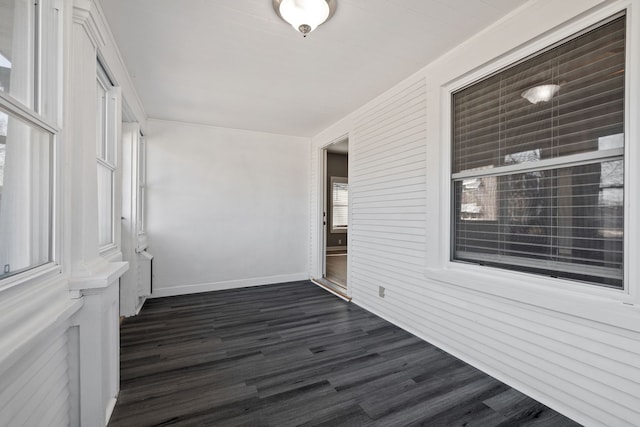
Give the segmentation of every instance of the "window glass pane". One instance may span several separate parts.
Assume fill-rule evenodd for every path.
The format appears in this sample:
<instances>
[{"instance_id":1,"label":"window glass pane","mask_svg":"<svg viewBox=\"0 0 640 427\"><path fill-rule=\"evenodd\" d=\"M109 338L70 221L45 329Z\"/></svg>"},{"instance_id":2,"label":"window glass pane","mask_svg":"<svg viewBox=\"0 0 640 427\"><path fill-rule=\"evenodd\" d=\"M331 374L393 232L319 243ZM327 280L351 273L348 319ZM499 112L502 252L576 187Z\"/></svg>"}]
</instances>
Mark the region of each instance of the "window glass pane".
<instances>
[{"instance_id":1,"label":"window glass pane","mask_svg":"<svg viewBox=\"0 0 640 427\"><path fill-rule=\"evenodd\" d=\"M59 92L59 69L58 65L61 58L59 58L59 37L61 33L60 28L60 12L58 2L54 1L40 1L38 6L40 9L41 18L40 23L40 61L41 87L39 88L40 104L40 114L51 122L59 124L59 115L58 100L60 99Z\"/></svg>"},{"instance_id":2,"label":"window glass pane","mask_svg":"<svg viewBox=\"0 0 640 427\"><path fill-rule=\"evenodd\" d=\"M0 91L8 94L30 108L34 108L34 87L35 77L34 73L35 53L34 38L35 18L35 8L32 0L0 0Z\"/></svg>"},{"instance_id":3,"label":"window glass pane","mask_svg":"<svg viewBox=\"0 0 640 427\"><path fill-rule=\"evenodd\" d=\"M114 243L114 193L115 159L115 130L116 126L115 103L111 101L109 96L112 86L101 64L97 62L96 91L96 136L97 152L98 216L98 230L99 246L103 247Z\"/></svg>"},{"instance_id":4,"label":"window glass pane","mask_svg":"<svg viewBox=\"0 0 640 427\"><path fill-rule=\"evenodd\" d=\"M625 16L620 16L518 63L452 95L453 179L454 215L453 222L453 259L610 286L623 289L624 257L624 192Z\"/></svg>"},{"instance_id":5,"label":"window glass pane","mask_svg":"<svg viewBox=\"0 0 640 427\"><path fill-rule=\"evenodd\" d=\"M497 191L486 191L484 202L473 205L480 208L473 211L467 207L471 200L477 200L478 189L487 178L479 179L481 185L469 185L470 180L455 181L455 208L458 213L455 223L455 259L479 261L487 265L492 265L621 287L623 274L623 247L624 237L623 188L624 172L622 159L571 167L522 173L488 178L497 181ZM491 210L483 211L483 206L499 206L496 216Z\"/></svg>"},{"instance_id":6,"label":"window glass pane","mask_svg":"<svg viewBox=\"0 0 640 427\"><path fill-rule=\"evenodd\" d=\"M485 167L507 166L512 162L528 162L602 150L599 140L607 136L623 134L624 125L625 17L613 21L461 90L453 95L453 173Z\"/></svg>"},{"instance_id":7,"label":"window glass pane","mask_svg":"<svg viewBox=\"0 0 640 427\"><path fill-rule=\"evenodd\" d=\"M138 181L140 185L145 185L146 177L146 143L143 136L139 134L138 139L138 159L137 157L138 162L137 166L138 170Z\"/></svg>"},{"instance_id":8,"label":"window glass pane","mask_svg":"<svg viewBox=\"0 0 640 427\"><path fill-rule=\"evenodd\" d=\"M99 162L98 165L98 177L97 181L98 187L98 218L99 228L98 237L100 246L105 246L113 242L113 170Z\"/></svg>"},{"instance_id":9,"label":"window glass pane","mask_svg":"<svg viewBox=\"0 0 640 427\"><path fill-rule=\"evenodd\" d=\"M0 110L0 279L49 262L52 258L51 208L52 204L52 135L18 119Z\"/></svg>"},{"instance_id":10,"label":"window glass pane","mask_svg":"<svg viewBox=\"0 0 640 427\"><path fill-rule=\"evenodd\" d=\"M144 186L139 187L138 204L138 212L137 210L138 218L138 232L143 234L146 230L145 217L145 200L146 194L145 196L146 191Z\"/></svg>"},{"instance_id":11,"label":"window glass pane","mask_svg":"<svg viewBox=\"0 0 640 427\"><path fill-rule=\"evenodd\" d=\"M106 136L106 107L107 91L100 81L98 79L96 86L96 99L97 103L96 110L96 131L97 157L106 161L107 159Z\"/></svg>"}]
</instances>

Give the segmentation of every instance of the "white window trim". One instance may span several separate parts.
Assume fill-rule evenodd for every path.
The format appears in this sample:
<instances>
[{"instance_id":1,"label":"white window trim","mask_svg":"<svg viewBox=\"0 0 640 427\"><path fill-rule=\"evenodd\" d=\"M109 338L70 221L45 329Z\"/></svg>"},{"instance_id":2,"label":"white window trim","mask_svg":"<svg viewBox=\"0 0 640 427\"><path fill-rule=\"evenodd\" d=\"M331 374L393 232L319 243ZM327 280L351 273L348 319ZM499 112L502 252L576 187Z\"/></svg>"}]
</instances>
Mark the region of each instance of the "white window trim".
<instances>
[{"instance_id":1,"label":"white window trim","mask_svg":"<svg viewBox=\"0 0 640 427\"><path fill-rule=\"evenodd\" d=\"M0 293L17 286L24 286L32 283L39 282L61 276L62 272L60 264L54 261L30 269L21 273L15 274L0 281Z\"/></svg>"},{"instance_id":2,"label":"white window trim","mask_svg":"<svg viewBox=\"0 0 640 427\"><path fill-rule=\"evenodd\" d=\"M111 230L112 234L110 243L98 247L99 254L108 260L117 260L121 257L120 244L121 246L120 193L121 180L119 167L121 155L120 151L121 137L121 131L120 127L122 119L120 101L121 95L120 88L112 83L113 79L108 74L101 60L96 60L96 78L106 90L105 131L107 140L105 147L105 157L101 158L96 150L97 165L101 165L110 170L112 175L112 195L111 193L112 219ZM108 162L108 152L109 138L113 145L112 162Z\"/></svg>"},{"instance_id":3,"label":"white window trim","mask_svg":"<svg viewBox=\"0 0 640 427\"><path fill-rule=\"evenodd\" d=\"M640 225L631 218L640 218L640 198L637 191L640 186L640 148L637 144L640 127L637 118L640 108L640 90L631 77L637 75L640 69L640 21L631 1L626 0L610 4L543 35L530 43L491 62L484 66L441 87L440 92L441 132L440 136L441 146L440 160L441 168L440 182L441 230L438 261L425 271L425 277L439 282L466 288L475 292L488 294L560 312L597 320L610 324L640 331L637 317L640 304L640 267L637 261L640 257ZM625 10L627 15L625 97L625 196L624 290L573 281L450 260L452 220L451 165L451 97L454 92L608 18Z\"/></svg>"},{"instance_id":4,"label":"white window trim","mask_svg":"<svg viewBox=\"0 0 640 427\"><path fill-rule=\"evenodd\" d=\"M38 127L52 135L51 160L51 185L50 220L51 234L50 239L51 261L28 269L0 280L0 293L18 286L27 286L33 283L45 281L62 275L62 218L61 211L63 202L61 189L62 181L62 161L59 150L62 131L59 125L62 123L62 99L61 95L63 62L61 54L63 50L63 36L62 31L63 11L62 1L52 0L53 6L57 11L57 16L49 24L53 25L57 31L53 50L49 44L42 44L43 24L43 13L38 0L37 21L35 32L39 49L35 52L36 68L34 72L35 82L33 108L28 107L5 92L0 92L0 103L9 111L17 117ZM48 94L47 102L54 104L57 114L47 119L36 110L42 112L44 91ZM41 69L44 55L53 55L57 58L55 73Z\"/></svg>"},{"instance_id":5,"label":"white window trim","mask_svg":"<svg viewBox=\"0 0 640 427\"><path fill-rule=\"evenodd\" d=\"M2 92L0 92L0 97L2 104L14 114L25 121L33 123L50 133L54 134L54 138L58 136L60 132L60 128L53 124L47 121L41 116L19 102Z\"/></svg>"}]
</instances>

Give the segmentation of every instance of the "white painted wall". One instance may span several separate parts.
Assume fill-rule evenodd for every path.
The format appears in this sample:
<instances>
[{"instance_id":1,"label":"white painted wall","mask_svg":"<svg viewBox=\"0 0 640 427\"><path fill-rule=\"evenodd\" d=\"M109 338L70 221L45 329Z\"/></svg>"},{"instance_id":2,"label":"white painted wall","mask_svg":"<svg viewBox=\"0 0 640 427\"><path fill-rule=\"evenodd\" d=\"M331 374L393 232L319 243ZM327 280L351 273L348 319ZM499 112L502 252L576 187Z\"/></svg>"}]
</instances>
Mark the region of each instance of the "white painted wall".
<instances>
[{"instance_id":1,"label":"white painted wall","mask_svg":"<svg viewBox=\"0 0 640 427\"><path fill-rule=\"evenodd\" d=\"M148 146L147 178L149 251L153 254L153 297L306 279L308 262L309 140L304 138L155 120L149 120L147 136Z\"/></svg>"},{"instance_id":2,"label":"white painted wall","mask_svg":"<svg viewBox=\"0 0 640 427\"><path fill-rule=\"evenodd\" d=\"M624 292L569 283L559 280L542 280L529 275L449 262L449 124L447 118L450 85L495 69L573 33L629 4L631 8L629 18L629 118L627 159L630 165L627 187L628 218L638 218L640 197L638 193L640 154L636 143L640 129L637 121L640 96L636 83L640 74L638 42L640 38L640 1L541 0L532 2L471 39L312 139L311 275L319 275L320 211L318 192L321 187L320 147L348 133L350 141L350 175L349 292L354 302L446 350L585 425L623 426L640 424L640 278L636 259L640 259L640 235L636 221L631 221L625 231L629 237L628 289ZM378 284L386 288L385 299L378 297Z\"/></svg>"}]
</instances>

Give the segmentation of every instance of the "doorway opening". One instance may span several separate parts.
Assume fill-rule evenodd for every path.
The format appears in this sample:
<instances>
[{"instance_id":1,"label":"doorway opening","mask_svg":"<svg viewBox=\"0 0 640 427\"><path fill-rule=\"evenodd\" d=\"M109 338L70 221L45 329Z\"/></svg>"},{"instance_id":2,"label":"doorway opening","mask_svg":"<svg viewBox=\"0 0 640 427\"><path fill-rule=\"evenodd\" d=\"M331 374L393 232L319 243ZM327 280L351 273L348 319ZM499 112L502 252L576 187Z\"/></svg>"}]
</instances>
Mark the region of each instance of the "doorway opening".
<instances>
[{"instance_id":1,"label":"doorway opening","mask_svg":"<svg viewBox=\"0 0 640 427\"><path fill-rule=\"evenodd\" d=\"M348 160L349 148L348 138L344 138L323 148L324 165L322 201L323 205L322 232L323 236L322 265L322 277L320 281L323 286L345 298L349 299L347 291L348 287L347 272L348 261L349 193Z\"/></svg>"}]
</instances>

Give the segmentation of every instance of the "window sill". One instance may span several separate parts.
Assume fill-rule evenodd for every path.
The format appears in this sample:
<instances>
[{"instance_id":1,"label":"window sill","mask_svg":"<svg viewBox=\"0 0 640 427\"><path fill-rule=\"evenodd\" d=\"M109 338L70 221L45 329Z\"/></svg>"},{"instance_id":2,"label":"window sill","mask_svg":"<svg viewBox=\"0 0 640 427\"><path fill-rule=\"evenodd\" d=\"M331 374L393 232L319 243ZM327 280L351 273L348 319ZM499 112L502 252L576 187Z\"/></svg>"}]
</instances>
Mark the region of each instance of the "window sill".
<instances>
[{"instance_id":1,"label":"window sill","mask_svg":"<svg viewBox=\"0 0 640 427\"><path fill-rule=\"evenodd\" d=\"M71 291L80 291L92 289L99 289L106 288L128 270L129 266L129 262L109 262L104 264L101 268L88 277L71 278L69 281L69 287Z\"/></svg>"},{"instance_id":2,"label":"window sill","mask_svg":"<svg viewBox=\"0 0 640 427\"><path fill-rule=\"evenodd\" d=\"M111 244L99 249L99 255L109 262L122 261L122 253L119 247L115 244Z\"/></svg>"},{"instance_id":3,"label":"window sill","mask_svg":"<svg viewBox=\"0 0 640 427\"><path fill-rule=\"evenodd\" d=\"M429 280L504 299L604 324L640 333L640 306L632 300L629 294L621 290L596 287L588 284L572 283L566 280L540 277L524 273L513 272L490 267L448 262L443 269L425 269L425 277Z\"/></svg>"},{"instance_id":4,"label":"window sill","mask_svg":"<svg viewBox=\"0 0 640 427\"><path fill-rule=\"evenodd\" d=\"M4 291L17 286L28 285L35 282L40 281L48 280L61 274L61 266L54 263L49 263L38 267L33 268L0 281L0 293Z\"/></svg>"}]
</instances>

